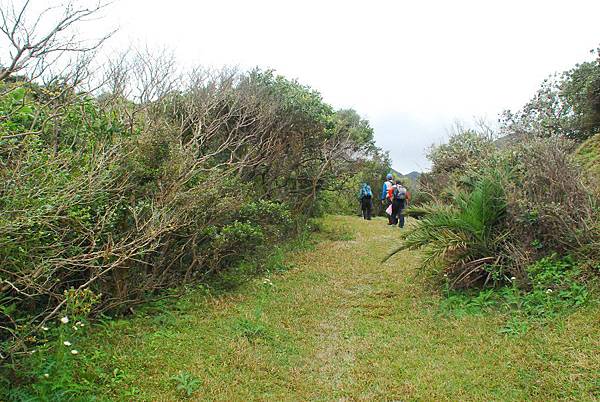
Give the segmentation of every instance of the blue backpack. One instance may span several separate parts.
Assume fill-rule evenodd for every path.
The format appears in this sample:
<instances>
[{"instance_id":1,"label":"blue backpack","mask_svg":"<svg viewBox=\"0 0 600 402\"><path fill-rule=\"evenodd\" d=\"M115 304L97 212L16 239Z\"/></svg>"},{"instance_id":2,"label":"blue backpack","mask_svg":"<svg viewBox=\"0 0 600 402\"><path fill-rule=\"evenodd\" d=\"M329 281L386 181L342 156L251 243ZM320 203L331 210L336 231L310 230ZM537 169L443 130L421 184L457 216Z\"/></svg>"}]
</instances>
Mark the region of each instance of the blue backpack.
<instances>
[{"instance_id":1,"label":"blue backpack","mask_svg":"<svg viewBox=\"0 0 600 402\"><path fill-rule=\"evenodd\" d=\"M363 192L362 196L365 197L372 197L372 191L369 185L363 187L362 193Z\"/></svg>"}]
</instances>

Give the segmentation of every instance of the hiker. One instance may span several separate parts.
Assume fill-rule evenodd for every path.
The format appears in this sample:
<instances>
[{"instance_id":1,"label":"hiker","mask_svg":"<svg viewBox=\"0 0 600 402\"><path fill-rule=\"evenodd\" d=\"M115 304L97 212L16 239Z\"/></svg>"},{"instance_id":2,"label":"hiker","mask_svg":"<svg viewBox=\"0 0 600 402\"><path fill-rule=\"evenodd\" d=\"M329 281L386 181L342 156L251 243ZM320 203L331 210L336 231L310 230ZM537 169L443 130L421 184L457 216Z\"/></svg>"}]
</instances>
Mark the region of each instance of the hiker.
<instances>
[{"instance_id":1,"label":"hiker","mask_svg":"<svg viewBox=\"0 0 600 402\"><path fill-rule=\"evenodd\" d=\"M373 208L372 199L372 191L370 187L367 183L363 183L360 192L359 198L360 200L363 219L367 220L371 220L372 206Z\"/></svg>"},{"instance_id":2,"label":"hiker","mask_svg":"<svg viewBox=\"0 0 600 402\"><path fill-rule=\"evenodd\" d=\"M404 217L403 212L406 207L410 197L409 193L405 187L402 184L400 180L396 180L392 194L392 215L394 218L394 224L398 223L400 228L404 227L405 220Z\"/></svg>"},{"instance_id":3,"label":"hiker","mask_svg":"<svg viewBox=\"0 0 600 402\"><path fill-rule=\"evenodd\" d=\"M387 211L389 207L392 203L392 193L394 184L393 181L393 175L389 172L386 177L386 181L383 183L382 190L381 199L381 203L385 210ZM395 225L395 219L393 218L393 214L388 214L388 225Z\"/></svg>"}]
</instances>

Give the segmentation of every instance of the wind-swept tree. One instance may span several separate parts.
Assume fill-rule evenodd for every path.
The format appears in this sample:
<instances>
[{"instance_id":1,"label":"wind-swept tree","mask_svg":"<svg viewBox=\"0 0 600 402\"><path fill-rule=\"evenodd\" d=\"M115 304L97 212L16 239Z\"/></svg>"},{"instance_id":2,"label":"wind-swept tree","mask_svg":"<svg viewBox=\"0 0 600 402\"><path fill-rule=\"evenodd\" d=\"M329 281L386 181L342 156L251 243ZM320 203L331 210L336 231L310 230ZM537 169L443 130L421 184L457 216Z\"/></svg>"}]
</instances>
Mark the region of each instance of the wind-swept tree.
<instances>
[{"instance_id":1,"label":"wind-swept tree","mask_svg":"<svg viewBox=\"0 0 600 402\"><path fill-rule=\"evenodd\" d=\"M30 0L22 1L1 0L0 8L0 82L16 74L27 76L31 80L46 75L67 77L75 81L80 80L84 65L89 59L89 55L101 46L113 33L109 33L98 39L92 40L82 39L76 29L83 23L97 16L107 3L100 1L94 2L88 7L80 6L79 2L70 1L65 5L49 5L40 10L33 7Z\"/></svg>"}]
</instances>

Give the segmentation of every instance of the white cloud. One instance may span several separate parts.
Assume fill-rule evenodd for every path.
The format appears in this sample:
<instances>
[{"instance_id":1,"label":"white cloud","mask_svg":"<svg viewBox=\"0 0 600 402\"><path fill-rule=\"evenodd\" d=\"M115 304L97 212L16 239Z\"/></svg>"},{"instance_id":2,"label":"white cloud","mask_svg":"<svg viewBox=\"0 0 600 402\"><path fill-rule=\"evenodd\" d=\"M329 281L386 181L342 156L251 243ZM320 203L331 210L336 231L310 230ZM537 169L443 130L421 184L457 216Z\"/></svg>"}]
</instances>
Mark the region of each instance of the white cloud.
<instances>
[{"instance_id":1,"label":"white cloud","mask_svg":"<svg viewBox=\"0 0 600 402\"><path fill-rule=\"evenodd\" d=\"M184 1L120 0L107 11L106 24L117 23L122 28L113 41L112 47L126 47L132 40L171 48L185 65L201 64L210 66L237 65L245 69L257 66L274 69L291 78L296 78L318 90L336 107L353 107L371 120L379 144L390 151L397 170L406 171L427 167L423 152L427 146L446 137L446 129L456 118L465 120L484 115L493 120L504 108L518 108L532 95L542 79L551 73L566 69L590 57L588 52L600 43L600 26L597 22L600 6L598 1L422 1L416 2L384 0L375 1L307 0L301 2L265 0Z\"/></svg>"}]
</instances>

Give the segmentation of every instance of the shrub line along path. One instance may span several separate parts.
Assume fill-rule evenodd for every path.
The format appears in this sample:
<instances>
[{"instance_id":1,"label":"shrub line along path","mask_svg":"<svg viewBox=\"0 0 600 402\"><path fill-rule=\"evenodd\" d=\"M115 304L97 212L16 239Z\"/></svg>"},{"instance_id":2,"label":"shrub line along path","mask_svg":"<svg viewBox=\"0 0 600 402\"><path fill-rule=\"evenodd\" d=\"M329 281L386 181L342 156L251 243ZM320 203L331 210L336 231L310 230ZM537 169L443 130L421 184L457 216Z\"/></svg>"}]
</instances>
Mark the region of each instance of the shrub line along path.
<instances>
[{"instance_id":1,"label":"shrub line along path","mask_svg":"<svg viewBox=\"0 0 600 402\"><path fill-rule=\"evenodd\" d=\"M458 316L446 313L440 309L440 298L417 272L418 253L406 251L381 264L380 260L398 240L399 229L387 227L382 219L363 221L353 217L327 217L324 222L324 238L312 249L288 254L290 269L282 273L266 274L218 297L195 291L161 314L149 313L133 319L114 322L94 336L96 342L104 343L96 353L98 367L110 370L118 369L122 376L104 389L108 398L121 399L128 393L138 400L168 401L189 398L179 390L173 376L183 373L199 381L191 386L191 400L247 401L254 400L335 400L342 401L375 400L593 400L600 397L600 362L598 358L600 325L600 310L596 307L587 308L544 326L533 325L524 333L512 337L503 331L508 318L500 313Z\"/></svg>"}]
</instances>

